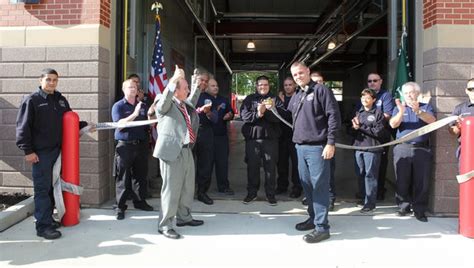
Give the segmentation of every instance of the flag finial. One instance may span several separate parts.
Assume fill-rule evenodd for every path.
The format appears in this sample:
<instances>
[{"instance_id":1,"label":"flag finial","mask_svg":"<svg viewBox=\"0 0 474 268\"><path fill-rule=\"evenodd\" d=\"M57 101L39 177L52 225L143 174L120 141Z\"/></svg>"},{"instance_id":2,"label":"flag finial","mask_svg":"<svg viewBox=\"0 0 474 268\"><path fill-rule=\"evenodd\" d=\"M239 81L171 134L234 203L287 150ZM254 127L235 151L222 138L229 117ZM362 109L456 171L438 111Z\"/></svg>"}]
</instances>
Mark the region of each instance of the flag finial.
<instances>
[{"instance_id":1,"label":"flag finial","mask_svg":"<svg viewBox=\"0 0 474 268\"><path fill-rule=\"evenodd\" d=\"M156 2L153 3L151 7L152 12L154 9L156 13L156 15L160 15L159 14L160 9L163 9L163 5L160 3L156 1Z\"/></svg>"}]
</instances>

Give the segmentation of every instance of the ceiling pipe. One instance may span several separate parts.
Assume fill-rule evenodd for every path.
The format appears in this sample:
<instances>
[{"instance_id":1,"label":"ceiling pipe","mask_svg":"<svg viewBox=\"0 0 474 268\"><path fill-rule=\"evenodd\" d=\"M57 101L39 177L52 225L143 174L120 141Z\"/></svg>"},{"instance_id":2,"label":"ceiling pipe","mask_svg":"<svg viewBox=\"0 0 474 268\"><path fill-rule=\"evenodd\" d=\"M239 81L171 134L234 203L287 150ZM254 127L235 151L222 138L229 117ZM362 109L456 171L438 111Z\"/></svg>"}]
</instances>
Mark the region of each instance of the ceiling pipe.
<instances>
[{"instance_id":1,"label":"ceiling pipe","mask_svg":"<svg viewBox=\"0 0 474 268\"><path fill-rule=\"evenodd\" d=\"M373 24L387 15L387 11L384 11L384 12L374 19L355 32L351 35L343 42L339 44L332 50L328 51L323 55L311 63L308 67L311 68L328 57L340 48L345 44L366 30L373 25Z\"/></svg>"},{"instance_id":2,"label":"ceiling pipe","mask_svg":"<svg viewBox=\"0 0 474 268\"><path fill-rule=\"evenodd\" d=\"M325 32L323 32L319 39L312 47L318 47L326 43L338 32L344 27L342 18L328 27ZM339 17L345 16L344 20L349 21L351 20L360 13L360 11L367 7L371 0L366 0L364 1L354 1L352 5L346 10L342 9L343 15L341 13ZM312 48L306 48L302 54L302 55L306 55ZM303 61L301 56L299 61ZM340 7L342 8L342 4Z\"/></svg>"},{"instance_id":3,"label":"ceiling pipe","mask_svg":"<svg viewBox=\"0 0 474 268\"><path fill-rule=\"evenodd\" d=\"M330 20L340 12L341 6L339 6L333 10L330 15L327 16L324 20L319 26L313 35L315 37L329 22ZM310 41L305 39L303 42L303 44L298 50L291 61L289 61L288 66L292 64L299 56L305 50L311 42Z\"/></svg>"},{"instance_id":4,"label":"ceiling pipe","mask_svg":"<svg viewBox=\"0 0 474 268\"><path fill-rule=\"evenodd\" d=\"M315 20L319 19L320 15L308 14L285 14L263 13L254 13L249 12L245 13L219 13L219 19L226 20L252 20L256 19L260 20L265 19L269 20L273 19L278 20Z\"/></svg>"},{"instance_id":5,"label":"ceiling pipe","mask_svg":"<svg viewBox=\"0 0 474 268\"><path fill-rule=\"evenodd\" d=\"M194 11L191 4L190 5L189 0L186 0L184 1L187 7L192 14L197 23L207 38L208 40L214 48L216 52L219 56L230 74L234 74L230 66L222 53L212 37L202 22Z\"/></svg>"},{"instance_id":6,"label":"ceiling pipe","mask_svg":"<svg viewBox=\"0 0 474 268\"><path fill-rule=\"evenodd\" d=\"M255 40L257 39L261 40L266 39L301 39L305 38L312 39L317 39L317 37L316 36L312 36L308 37L308 35L294 35L274 34L233 34L229 35L216 35L212 37L215 39L251 39ZM196 36L199 40L207 37L204 35L198 35Z\"/></svg>"}]
</instances>

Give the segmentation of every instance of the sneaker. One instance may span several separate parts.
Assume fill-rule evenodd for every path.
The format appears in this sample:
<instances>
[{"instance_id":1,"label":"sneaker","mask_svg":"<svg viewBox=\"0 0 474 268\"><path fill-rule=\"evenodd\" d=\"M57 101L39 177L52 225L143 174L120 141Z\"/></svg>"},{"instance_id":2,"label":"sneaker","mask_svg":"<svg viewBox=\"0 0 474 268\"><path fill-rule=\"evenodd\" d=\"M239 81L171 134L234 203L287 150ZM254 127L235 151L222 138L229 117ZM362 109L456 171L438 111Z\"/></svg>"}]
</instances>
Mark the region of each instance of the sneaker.
<instances>
[{"instance_id":1,"label":"sneaker","mask_svg":"<svg viewBox=\"0 0 474 268\"><path fill-rule=\"evenodd\" d=\"M362 213L369 213L374 211L375 209L375 207L364 206L360 211Z\"/></svg>"},{"instance_id":2,"label":"sneaker","mask_svg":"<svg viewBox=\"0 0 474 268\"><path fill-rule=\"evenodd\" d=\"M244 198L243 203L244 204L248 204L253 201L257 199L257 195L255 194L249 194Z\"/></svg>"},{"instance_id":3,"label":"sneaker","mask_svg":"<svg viewBox=\"0 0 474 268\"><path fill-rule=\"evenodd\" d=\"M274 206L278 205L277 204L277 201L275 197L273 196L269 197L267 197L267 202L268 200L269 205Z\"/></svg>"}]
</instances>

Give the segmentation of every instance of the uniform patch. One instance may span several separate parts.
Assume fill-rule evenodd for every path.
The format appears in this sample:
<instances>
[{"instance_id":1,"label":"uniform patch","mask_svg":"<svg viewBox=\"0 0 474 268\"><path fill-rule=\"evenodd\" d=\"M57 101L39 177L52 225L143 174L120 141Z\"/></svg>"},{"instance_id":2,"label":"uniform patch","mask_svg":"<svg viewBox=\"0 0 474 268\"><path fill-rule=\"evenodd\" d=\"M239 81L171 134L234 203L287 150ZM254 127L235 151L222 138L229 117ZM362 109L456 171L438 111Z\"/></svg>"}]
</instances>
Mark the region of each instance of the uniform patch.
<instances>
[{"instance_id":1,"label":"uniform patch","mask_svg":"<svg viewBox=\"0 0 474 268\"><path fill-rule=\"evenodd\" d=\"M66 107L66 104L64 100L59 100L59 105L62 107Z\"/></svg>"},{"instance_id":2,"label":"uniform patch","mask_svg":"<svg viewBox=\"0 0 474 268\"><path fill-rule=\"evenodd\" d=\"M367 117L367 121L372 122L374 122L376 119L374 115L370 115Z\"/></svg>"},{"instance_id":3,"label":"uniform patch","mask_svg":"<svg viewBox=\"0 0 474 268\"><path fill-rule=\"evenodd\" d=\"M309 101L313 101L314 97L314 91L312 94L311 92L308 96L307 94L306 100Z\"/></svg>"}]
</instances>

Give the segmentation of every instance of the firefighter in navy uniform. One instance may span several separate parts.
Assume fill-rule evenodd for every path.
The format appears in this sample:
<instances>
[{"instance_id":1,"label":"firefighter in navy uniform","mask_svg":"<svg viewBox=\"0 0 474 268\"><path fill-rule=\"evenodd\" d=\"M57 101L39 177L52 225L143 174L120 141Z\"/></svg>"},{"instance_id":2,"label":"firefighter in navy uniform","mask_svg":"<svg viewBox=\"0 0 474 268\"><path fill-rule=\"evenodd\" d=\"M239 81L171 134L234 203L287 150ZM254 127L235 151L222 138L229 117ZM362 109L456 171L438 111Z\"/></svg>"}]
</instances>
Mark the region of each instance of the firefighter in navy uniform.
<instances>
[{"instance_id":1,"label":"firefighter in navy uniform","mask_svg":"<svg viewBox=\"0 0 474 268\"><path fill-rule=\"evenodd\" d=\"M19 148L24 151L26 161L32 164L32 173L34 192L34 201L35 205L34 216L36 220L36 226L37 236L43 237L47 239L56 239L61 237L61 233L55 229L60 228L60 223L56 222L52 217L53 213L54 203L52 183L52 172L54 164L61 150L62 138L62 118L65 113L71 110L68 102L64 96L56 90L58 83L58 73L53 69L43 69L40 78L40 86L35 92L24 98L21 104L17 118L16 125L16 143ZM87 122L80 121L79 127L82 128L86 126ZM95 130L94 125L91 131Z\"/></svg>"},{"instance_id":2,"label":"firefighter in navy uniform","mask_svg":"<svg viewBox=\"0 0 474 268\"><path fill-rule=\"evenodd\" d=\"M117 204L116 213L116 218L120 220L124 219L127 207L126 202L129 195L133 201L135 208L147 211L152 211L153 209L145 200L141 194L140 188L146 180L148 168L148 131L149 125L135 127L119 129L115 129L115 139L117 143L115 153L115 162L116 200ZM112 108L112 121L123 123L142 120L147 120L147 114L148 108L146 104L137 100L137 93L138 89L136 84L133 80L129 79L123 82L122 89L124 93L124 98L116 102Z\"/></svg>"}]
</instances>

